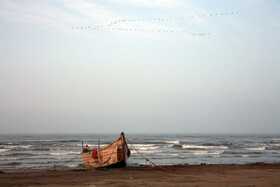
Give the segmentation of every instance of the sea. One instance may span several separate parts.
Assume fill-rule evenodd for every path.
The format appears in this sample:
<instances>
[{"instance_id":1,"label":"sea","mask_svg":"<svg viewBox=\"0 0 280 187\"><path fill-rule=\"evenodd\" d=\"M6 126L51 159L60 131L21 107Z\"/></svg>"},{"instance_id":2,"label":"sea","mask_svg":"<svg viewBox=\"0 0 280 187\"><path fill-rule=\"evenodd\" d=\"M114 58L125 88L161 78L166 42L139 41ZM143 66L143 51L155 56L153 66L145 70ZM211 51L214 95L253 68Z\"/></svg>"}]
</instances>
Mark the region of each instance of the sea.
<instances>
[{"instance_id":1,"label":"sea","mask_svg":"<svg viewBox=\"0 0 280 187\"><path fill-rule=\"evenodd\" d=\"M150 165L143 157L147 158L153 162L160 165L189 164L189 165L202 164L247 164L259 162L266 163L280 163L280 134L274 134L256 135L248 134L192 134L133 134L127 133L126 138L132 154L128 160L128 166L141 166ZM58 168L65 169L70 168L74 169L83 167L81 157L82 145L88 145L91 149L104 146L114 141L120 137L120 134L30 134L0 135L0 136L0 169L4 170L13 169L47 169Z\"/></svg>"}]
</instances>

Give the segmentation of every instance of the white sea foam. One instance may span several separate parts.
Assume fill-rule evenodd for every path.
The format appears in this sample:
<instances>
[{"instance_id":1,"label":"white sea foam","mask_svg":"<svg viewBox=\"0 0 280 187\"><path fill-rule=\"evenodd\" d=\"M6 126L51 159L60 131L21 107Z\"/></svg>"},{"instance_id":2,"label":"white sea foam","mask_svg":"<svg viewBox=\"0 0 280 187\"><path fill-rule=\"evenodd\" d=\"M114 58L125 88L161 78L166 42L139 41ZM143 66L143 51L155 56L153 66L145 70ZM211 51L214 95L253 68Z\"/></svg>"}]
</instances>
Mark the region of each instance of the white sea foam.
<instances>
[{"instance_id":1,"label":"white sea foam","mask_svg":"<svg viewBox=\"0 0 280 187\"><path fill-rule=\"evenodd\" d=\"M140 152L140 153L147 154L159 153L163 153L163 151L159 151L149 150L143 150L138 152ZM132 150L131 151L132 154L136 154L137 152L138 151Z\"/></svg>"},{"instance_id":2,"label":"white sea foam","mask_svg":"<svg viewBox=\"0 0 280 187\"><path fill-rule=\"evenodd\" d=\"M152 147L156 145L154 144L132 144L133 146L137 148L140 147Z\"/></svg>"},{"instance_id":3,"label":"white sea foam","mask_svg":"<svg viewBox=\"0 0 280 187\"><path fill-rule=\"evenodd\" d=\"M249 155L241 155L241 157L249 157Z\"/></svg>"},{"instance_id":4,"label":"white sea foam","mask_svg":"<svg viewBox=\"0 0 280 187\"><path fill-rule=\"evenodd\" d=\"M0 149L0 152L4 152L9 151L9 149Z\"/></svg>"},{"instance_id":5,"label":"white sea foam","mask_svg":"<svg viewBox=\"0 0 280 187\"><path fill-rule=\"evenodd\" d=\"M186 149L191 149L192 148L197 149L195 148L200 149L211 149L216 148L223 149L227 149L227 147L225 146L204 146L200 145L202 146L196 145L188 145L184 146L183 144L183 148Z\"/></svg>"},{"instance_id":6,"label":"white sea foam","mask_svg":"<svg viewBox=\"0 0 280 187\"><path fill-rule=\"evenodd\" d=\"M180 144L180 141L178 140L174 140L176 141L167 141L164 143L171 144Z\"/></svg>"},{"instance_id":7,"label":"white sea foam","mask_svg":"<svg viewBox=\"0 0 280 187\"><path fill-rule=\"evenodd\" d=\"M5 145L4 144L3 148L9 150L10 150L17 147L18 146Z\"/></svg>"},{"instance_id":8,"label":"white sea foam","mask_svg":"<svg viewBox=\"0 0 280 187\"><path fill-rule=\"evenodd\" d=\"M208 152L206 151L195 151L197 152L192 152L186 153L189 155L207 155Z\"/></svg>"},{"instance_id":9,"label":"white sea foam","mask_svg":"<svg viewBox=\"0 0 280 187\"><path fill-rule=\"evenodd\" d=\"M176 146L180 147L184 149L209 149L213 148L222 149L228 149L228 147L226 146L207 146L195 145L191 145L183 144L178 140L174 140L176 141L166 141L166 143L171 144L167 146L169 147Z\"/></svg>"},{"instance_id":10,"label":"white sea foam","mask_svg":"<svg viewBox=\"0 0 280 187\"><path fill-rule=\"evenodd\" d=\"M31 147L33 145L4 145L3 148L11 150L12 149L20 148L25 149L27 149Z\"/></svg>"},{"instance_id":11,"label":"white sea foam","mask_svg":"<svg viewBox=\"0 0 280 187\"><path fill-rule=\"evenodd\" d=\"M137 150L141 150L139 151L146 150L152 150L160 148L158 147L138 147Z\"/></svg>"},{"instance_id":12,"label":"white sea foam","mask_svg":"<svg viewBox=\"0 0 280 187\"><path fill-rule=\"evenodd\" d=\"M157 155L157 153L153 155L158 156L168 156L175 157L180 155L176 153L158 153Z\"/></svg>"},{"instance_id":13,"label":"white sea foam","mask_svg":"<svg viewBox=\"0 0 280 187\"><path fill-rule=\"evenodd\" d=\"M244 148L247 150L258 151L265 150L266 147L257 147L253 148Z\"/></svg>"},{"instance_id":14,"label":"white sea foam","mask_svg":"<svg viewBox=\"0 0 280 187\"><path fill-rule=\"evenodd\" d=\"M211 157L215 158L219 158L221 156L218 154L214 155L211 155Z\"/></svg>"},{"instance_id":15,"label":"white sea foam","mask_svg":"<svg viewBox=\"0 0 280 187\"><path fill-rule=\"evenodd\" d=\"M33 146L31 145L27 145L25 146L18 146L18 148L28 149L29 148Z\"/></svg>"},{"instance_id":16,"label":"white sea foam","mask_svg":"<svg viewBox=\"0 0 280 187\"><path fill-rule=\"evenodd\" d=\"M217 148L222 149L226 149L229 147L223 146L202 146L190 145L182 144L182 148L185 149L206 149Z\"/></svg>"},{"instance_id":17,"label":"white sea foam","mask_svg":"<svg viewBox=\"0 0 280 187\"><path fill-rule=\"evenodd\" d=\"M280 138L272 138L273 141L280 141Z\"/></svg>"},{"instance_id":18,"label":"white sea foam","mask_svg":"<svg viewBox=\"0 0 280 187\"><path fill-rule=\"evenodd\" d=\"M59 152L50 153L48 154L56 156L59 155L77 155L82 153L80 152L75 152L69 151L71 152Z\"/></svg>"},{"instance_id":19,"label":"white sea foam","mask_svg":"<svg viewBox=\"0 0 280 187\"><path fill-rule=\"evenodd\" d=\"M208 152L209 155L219 155L224 153L224 151L215 151L211 152Z\"/></svg>"},{"instance_id":20,"label":"white sea foam","mask_svg":"<svg viewBox=\"0 0 280 187\"><path fill-rule=\"evenodd\" d=\"M187 153L189 155L219 155L223 153L225 151L210 151L212 152L206 151L195 151Z\"/></svg>"},{"instance_id":21,"label":"white sea foam","mask_svg":"<svg viewBox=\"0 0 280 187\"><path fill-rule=\"evenodd\" d=\"M280 144L269 144L269 146L280 146Z\"/></svg>"},{"instance_id":22,"label":"white sea foam","mask_svg":"<svg viewBox=\"0 0 280 187\"><path fill-rule=\"evenodd\" d=\"M76 164L71 164L73 165L65 165L68 167L72 167L70 168L74 167L78 167L80 165Z\"/></svg>"}]
</instances>

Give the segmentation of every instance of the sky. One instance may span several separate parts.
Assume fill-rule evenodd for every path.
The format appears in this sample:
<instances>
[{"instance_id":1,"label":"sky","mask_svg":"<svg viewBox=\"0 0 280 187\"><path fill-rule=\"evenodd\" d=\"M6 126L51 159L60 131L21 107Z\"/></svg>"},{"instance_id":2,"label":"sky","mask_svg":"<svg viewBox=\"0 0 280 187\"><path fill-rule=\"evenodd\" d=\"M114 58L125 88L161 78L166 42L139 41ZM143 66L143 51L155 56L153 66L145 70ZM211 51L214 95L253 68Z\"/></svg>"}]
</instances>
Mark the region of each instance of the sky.
<instances>
[{"instance_id":1,"label":"sky","mask_svg":"<svg viewBox=\"0 0 280 187\"><path fill-rule=\"evenodd\" d=\"M92 0L0 0L0 134L13 133L117 133L121 132L132 133L280 133L280 0L246 0Z\"/></svg>"}]
</instances>

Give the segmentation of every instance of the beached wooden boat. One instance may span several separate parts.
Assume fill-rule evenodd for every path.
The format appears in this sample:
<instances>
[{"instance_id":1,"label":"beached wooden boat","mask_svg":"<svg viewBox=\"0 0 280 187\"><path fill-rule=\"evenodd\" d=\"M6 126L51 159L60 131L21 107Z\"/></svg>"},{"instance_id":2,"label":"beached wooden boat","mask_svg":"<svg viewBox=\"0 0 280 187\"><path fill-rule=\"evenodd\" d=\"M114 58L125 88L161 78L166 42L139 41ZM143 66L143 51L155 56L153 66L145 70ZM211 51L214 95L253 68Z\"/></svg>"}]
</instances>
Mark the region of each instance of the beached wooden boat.
<instances>
[{"instance_id":1,"label":"beached wooden boat","mask_svg":"<svg viewBox=\"0 0 280 187\"><path fill-rule=\"evenodd\" d=\"M83 152L81 153L82 155L83 166L89 168L112 167L125 167L127 164L127 159L130 155L130 150L129 150L126 142L124 133L122 131L120 138L112 143L108 145L98 149L94 149L92 150L87 147L83 147Z\"/></svg>"}]
</instances>

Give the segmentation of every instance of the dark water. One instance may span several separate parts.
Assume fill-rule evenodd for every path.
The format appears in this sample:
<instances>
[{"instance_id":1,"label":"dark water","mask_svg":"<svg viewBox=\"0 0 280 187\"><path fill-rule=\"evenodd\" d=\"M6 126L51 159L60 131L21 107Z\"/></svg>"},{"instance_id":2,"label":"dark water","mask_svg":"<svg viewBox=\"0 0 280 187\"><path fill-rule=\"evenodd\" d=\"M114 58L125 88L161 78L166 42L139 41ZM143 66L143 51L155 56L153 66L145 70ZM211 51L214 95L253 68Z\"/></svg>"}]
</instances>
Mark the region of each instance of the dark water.
<instances>
[{"instance_id":1,"label":"dark water","mask_svg":"<svg viewBox=\"0 0 280 187\"><path fill-rule=\"evenodd\" d=\"M145 156L155 163L162 164L198 164L202 163L213 164L230 164L232 163L239 164L259 162L274 163L280 163L280 135L205 135L183 134L126 134L127 140ZM108 144L119 138L120 134L99 134L83 135L79 134L55 135L41 135L0 135L0 169L25 169L29 168L40 169L52 167L55 165L62 168L75 168L82 167L81 154L80 156L82 140L92 148L97 147L98 141L101 140L101 146ZM132 153L129 159L129 165L133 166L147 163L129 144Z\"/></svg>"}]
</instances>

